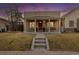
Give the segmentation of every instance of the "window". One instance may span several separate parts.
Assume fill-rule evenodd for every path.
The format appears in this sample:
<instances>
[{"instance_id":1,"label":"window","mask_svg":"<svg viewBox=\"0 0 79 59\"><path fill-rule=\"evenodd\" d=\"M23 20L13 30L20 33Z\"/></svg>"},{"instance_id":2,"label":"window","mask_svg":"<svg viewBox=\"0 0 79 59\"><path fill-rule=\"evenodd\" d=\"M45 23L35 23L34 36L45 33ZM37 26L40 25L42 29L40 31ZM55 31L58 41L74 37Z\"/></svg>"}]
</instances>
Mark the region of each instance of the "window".
<instances>
[{"instance_id":1,"label":"window","mask_svg":"<svg viewBox=\"0 0 79 59\"><path fill-rule=\"evenodd\" d=\"M35 26L35 22L30 22L30 28L34 28Z\"/></svg>"},{"instance_id":2,"label":"window","mask_svg":"<svg viewBox=\"0 0 79 59\"><path fill-rule=\"evenodd\" d=\"M74 21L69 21L69 27L74 27Z\"/></svg>"},{"instance_id":3,"label":"window","mask_svg":"<svg viewBox=\"0 0 79 59\"><path fill-rule=\"evenodd\" d=\"M50 27L54 27L54 22L50 22Z\"/></svg>"}]
</instances>

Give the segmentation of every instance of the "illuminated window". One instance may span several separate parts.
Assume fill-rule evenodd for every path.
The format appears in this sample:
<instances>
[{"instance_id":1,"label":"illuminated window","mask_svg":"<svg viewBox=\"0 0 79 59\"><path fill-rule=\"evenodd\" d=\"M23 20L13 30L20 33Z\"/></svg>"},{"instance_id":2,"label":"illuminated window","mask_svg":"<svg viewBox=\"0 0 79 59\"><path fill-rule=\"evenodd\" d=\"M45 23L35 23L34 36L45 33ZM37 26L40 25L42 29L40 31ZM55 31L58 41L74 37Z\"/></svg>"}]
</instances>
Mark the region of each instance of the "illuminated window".
<instances>
[{"instance_id":1,"label":"illuminated window","mask_svg":"<svg viewBox=\"0 0 79 59\"><path fill-rule=\"evenodd\" d=\"M30 22L30 28L34 28L35 26L35 22Z\"/></svg>"},{"instance_id":2,"label":"illuminated window","mask_svg":"<svg viewBox=\"0 0 79 59\"><path fill-rule=\"evenodd\" d=\"M50 27L54 27L54 22L50 22Z\"/></svg>"}]
</instances>

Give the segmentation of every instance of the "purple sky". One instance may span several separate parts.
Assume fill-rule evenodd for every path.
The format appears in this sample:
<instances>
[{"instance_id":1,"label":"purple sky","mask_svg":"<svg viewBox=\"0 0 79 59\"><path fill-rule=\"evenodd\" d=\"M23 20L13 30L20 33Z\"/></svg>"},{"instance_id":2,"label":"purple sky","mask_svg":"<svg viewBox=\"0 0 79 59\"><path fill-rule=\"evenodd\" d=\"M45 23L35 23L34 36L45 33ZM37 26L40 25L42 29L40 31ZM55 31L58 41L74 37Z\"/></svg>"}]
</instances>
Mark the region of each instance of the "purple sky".
<instances>
[{"instance_id":1,"label":"purple sky","mask_svg":"<svg viewBox=\"0 0 79 59\"><path fill-rule=\"evenodd\" d=\"M40 3L32 4L34 3L30 4L18 4L18 7L19 11L28 11L26 12L31 11L66 11L70 10L79 6L79 4L70 4L62 3L64 4L60 3L50 3L46 4L42 3L44 4Z\"/></svg>"},{"instance_id":2,"label":"purple sky","mask_svg":"<svg viewBox=\"0 0 79 59\"><path fill-rule=\"evenodd\" d=\"M66 3L15 3L17 4L11 3L7 3L9 4L5 3L5 4L4 3L0 4L0 14L1 16L5 14L5 12L4 12L7 8L12 7L18 6L17 7L20 12L36 11L62 11L60 12L64 11L62 12L66 11L69 11L79 6L79 4L77 3L68 3L70 4Z\"/></svg>"},{"instance_id":3,"label":"purple sky","mask_svg":"<svg viewBox=\"0 0 79 59\"><path fill-rule=\"evenodd\" d=\"M65 11L70 10L78 6L79 6L79 4L77 3L23 3L25 4L21 3L15 3L17 4L11 3L4 3L0 4L0 9L8 9L6 8L17 6L20 12L21 11Z\"/></svg>"}]
</instances>

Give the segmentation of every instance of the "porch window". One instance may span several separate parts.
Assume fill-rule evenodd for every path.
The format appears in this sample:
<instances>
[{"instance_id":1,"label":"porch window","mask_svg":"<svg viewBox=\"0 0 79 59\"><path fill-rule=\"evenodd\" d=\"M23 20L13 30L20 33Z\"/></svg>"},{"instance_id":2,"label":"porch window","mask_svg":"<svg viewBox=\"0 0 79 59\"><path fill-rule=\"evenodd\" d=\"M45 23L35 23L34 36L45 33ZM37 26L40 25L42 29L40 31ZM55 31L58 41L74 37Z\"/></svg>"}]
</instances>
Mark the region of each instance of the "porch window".
<instances>
[{"instance_id":1,"label":"porch window","mask_svg":"<svg viewBox=\"0 0 79 59\"><path fill-rule=\"evenodd\" d=\"M30 22L30 28L35 28L35 22Z\"/></svg>"},{"instance_id":2,"label":"porch window","mask_svg":"<svg viewBox=\"0 0 79 59\"><path fill-rule=\"evenodd\" d=\"M74 21L72 20L70 21L69 22L69 27L74 27Z\"/></svg>"},{"instance_id":3,"label":"porch window","mask_svg":"<svg viewBox=\"0 0 79 59\"><path fill-rule=\"evenodd\" d=\"M50 27L54 27L54 22L50 22Z\"/></svg>"}]
</instances>

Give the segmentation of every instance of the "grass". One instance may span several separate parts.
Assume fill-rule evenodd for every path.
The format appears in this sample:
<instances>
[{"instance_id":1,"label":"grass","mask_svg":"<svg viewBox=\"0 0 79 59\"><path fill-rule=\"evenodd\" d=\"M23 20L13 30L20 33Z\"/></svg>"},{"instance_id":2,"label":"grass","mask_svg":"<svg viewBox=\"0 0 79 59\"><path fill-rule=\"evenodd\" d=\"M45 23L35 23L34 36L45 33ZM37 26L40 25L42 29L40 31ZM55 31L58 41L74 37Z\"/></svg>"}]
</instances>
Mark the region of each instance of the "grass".
<instances>
[{"instance_id":1,"label":"grass","mask_svg":"<svg viewBox=\"0 0 79 59\"><path fill-rule=\"evenodd\" d=\"M49 41L49 46L51 51L79 51L79 33L65 33L63 34L54 34L56 35L52 34L54 35L48 34L47 33L47 37Z\"/></svg>"},{"instance_id":2,"label":"grass","mask_svg":"<svg viewBox=\"0 0 79 59\"><path fill-rule=\"evenodd\" d=\"M31 46L32 39L34 36L35 35L28 34L28 35L23 33L15 32L11 32L9 33L1 33L0 36L0 51L3 51L1 50L6 51L21 51L30 50Z\"/></svg>"},{"instance_id":3,"label":"grass","mask_svg":"<svg viewBox=\"0 0 79 59\"><path fill-rule=\"evenodd\" d=\"M8 33L0 33L0 51L26 51L27 49L27 51L31 49L31 44L32 40L35 35L33 34L27 34L19 32L10 32ZM47 37L49 41L49 45L50 51L59 51L57 50L62 51L79 51L79 33L64 33L62 34L46 34Z\"/></svg>"}]
</instances>

